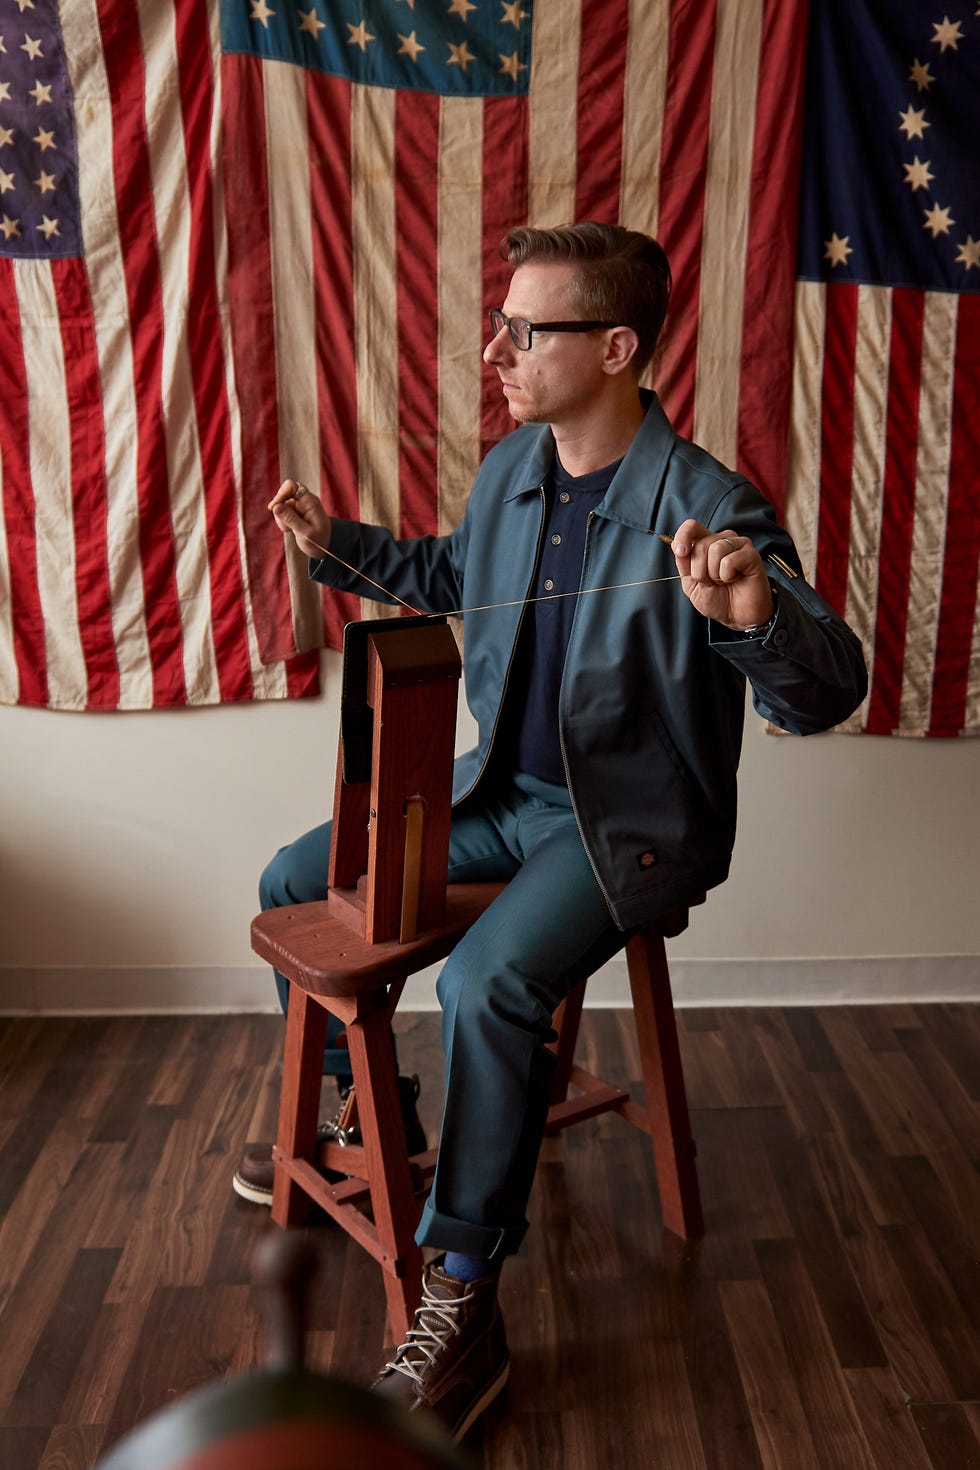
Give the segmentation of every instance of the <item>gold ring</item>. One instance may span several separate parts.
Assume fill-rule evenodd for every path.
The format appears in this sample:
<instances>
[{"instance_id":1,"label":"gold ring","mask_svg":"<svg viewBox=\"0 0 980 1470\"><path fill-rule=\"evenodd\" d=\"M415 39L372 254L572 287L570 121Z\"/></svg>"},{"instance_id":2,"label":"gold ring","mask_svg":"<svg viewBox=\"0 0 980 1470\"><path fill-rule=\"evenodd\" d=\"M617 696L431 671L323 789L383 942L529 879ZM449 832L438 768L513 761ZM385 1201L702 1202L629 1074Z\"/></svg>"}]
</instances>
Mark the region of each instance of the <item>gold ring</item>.
<instances>
[{"instance_id":1,"label":"gold ring","mask_svg":"<svg viewBox=\"0 0 980 1470\"><path fill-rule=\"evenodd\" d=\"M293 498L297 499L306 494L311 493L308 488L302 482L296 482L296 486Z\"/></svg>"},{"instance_id":2,"label":"gold ring","mask_svg":"<svg viewBox=\"0 0 980 1470\"><path fill-rule=\"evenodd\" d=\"M739 548L734 544L730 538L726 537L719 538L724 541L730 548L732 552L736 552Z\"/></svg>"}]
</instances>

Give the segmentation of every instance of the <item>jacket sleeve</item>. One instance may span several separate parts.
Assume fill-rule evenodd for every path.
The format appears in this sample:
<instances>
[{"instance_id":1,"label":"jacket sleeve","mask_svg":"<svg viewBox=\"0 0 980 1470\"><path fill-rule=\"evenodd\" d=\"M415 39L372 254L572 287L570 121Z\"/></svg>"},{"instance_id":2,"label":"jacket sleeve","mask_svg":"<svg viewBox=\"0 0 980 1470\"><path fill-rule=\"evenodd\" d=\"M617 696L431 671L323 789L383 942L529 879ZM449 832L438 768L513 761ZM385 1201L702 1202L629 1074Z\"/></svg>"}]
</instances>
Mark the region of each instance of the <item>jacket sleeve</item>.
<instances>
[{"instance_id":1,"label":"jacket sleeve","mask_svg":"<svg viewBox=\"0 0 980 1470\"><path fill-rule=\"evenodd\" d=\"M714 649L742 672L751 685L754 706L758 713L780 728L796 734L818 733L841 723L849 717L867 695L867 675L861 644L851 630L807 584L788 589L783 581L771 577L777 596L776 620L764 638L754 638L736 634L718 624L711 624L708 638Z\"/></svg>"},{"instance_id":2,"label":"jacket sleeve","mask_svg":"<svg viewBox=\"0 0 980 1470\"><path fill-rule=\"evenodd\" d=\"M793 540L776 522L771 506L751 486L745 485L717 509L714 524L727 524L752 539L763 558L776 599L775 619L764 637L746 637L712 621L709 626L709 642L714 650L742 672L751 685L755 710L776 726L793 733L810 734L829 729L845 721L866 698L868 683L862 644L847 624L806 581Z\"/></svg>"},{"instance_id":3,"label":"jacket sleeve","mask_svg":"<svg viewBox=\"0 0 980 1470\"><path fill-rule=\"evenodd\" d=\"M384 527L336 518L332 519L330 550L334 555L310 562L310 578L325 585L383 603L405 602L419 612L446 613L457 611L463 603L463 570L469 522L465 519L450 536L397 539ZM334 557L347 564L342 567Z\"/></svg>"}]
</instances>

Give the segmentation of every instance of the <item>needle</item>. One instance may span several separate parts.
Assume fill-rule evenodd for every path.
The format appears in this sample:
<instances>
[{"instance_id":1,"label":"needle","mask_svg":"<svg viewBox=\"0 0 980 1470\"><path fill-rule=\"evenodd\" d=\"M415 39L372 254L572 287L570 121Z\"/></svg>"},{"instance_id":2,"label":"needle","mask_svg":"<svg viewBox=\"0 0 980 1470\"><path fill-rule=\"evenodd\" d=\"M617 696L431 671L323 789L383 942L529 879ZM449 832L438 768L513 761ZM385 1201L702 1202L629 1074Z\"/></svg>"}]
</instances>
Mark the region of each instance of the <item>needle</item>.
<instances>
[{"instance_id":1,"label":"needle","mask_svg":"<svg viewBox=\"0 0 980 1470\"><path fill-rule=\"evenodd\" d=\"M772 563L791 579L797 579L799 574L783 559L777 553L768 553L768 560ZM665 533L658 532L654 533L660 541L672 549L674 537Z\"/></svg>"}]
</instances>

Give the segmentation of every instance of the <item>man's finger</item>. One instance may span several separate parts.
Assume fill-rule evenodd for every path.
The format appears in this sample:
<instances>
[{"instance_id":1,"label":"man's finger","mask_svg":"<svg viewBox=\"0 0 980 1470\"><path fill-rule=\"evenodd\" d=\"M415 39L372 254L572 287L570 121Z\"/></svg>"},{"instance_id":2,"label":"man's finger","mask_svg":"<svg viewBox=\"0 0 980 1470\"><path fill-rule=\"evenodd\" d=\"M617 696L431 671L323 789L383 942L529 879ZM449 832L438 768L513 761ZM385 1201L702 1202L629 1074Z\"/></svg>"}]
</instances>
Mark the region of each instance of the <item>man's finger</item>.
<instances>
[{"instance_id":1,"label":"man's finger","mask_svg":"<svg viewBox=\"0 0 980 1470\"><path fill-rule=\"evenodd\" d=\"M690 558L698 541L708 533L705 527L691 517L683 522L674 535L672 548L676 557L686 560Z\"/></svg>"},{"instance_id":2,"label":"man's finger","mask_svg":"<svg viewBox=\"0 0 980 1470\"><path fill-rule=\"evenodd\" d=\"M279 488L268 507L272 510L295 501L301 497L311 493L305 485L292 479L286 479Z\"/></svg>"}]
</instances>

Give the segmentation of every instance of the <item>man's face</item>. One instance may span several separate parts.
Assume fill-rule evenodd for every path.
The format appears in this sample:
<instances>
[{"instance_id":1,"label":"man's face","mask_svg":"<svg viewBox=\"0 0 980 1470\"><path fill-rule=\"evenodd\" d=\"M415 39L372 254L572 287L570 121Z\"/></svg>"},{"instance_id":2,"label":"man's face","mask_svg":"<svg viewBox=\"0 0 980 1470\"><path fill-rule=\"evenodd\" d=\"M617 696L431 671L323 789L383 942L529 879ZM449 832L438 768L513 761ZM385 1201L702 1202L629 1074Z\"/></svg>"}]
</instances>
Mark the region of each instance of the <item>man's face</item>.
<instances>
[{"instance_id":1,"label":"man's face","mask_svg":"<svg viewBox=\"0 0 980 1470\"><path fill-rule=\"evenodd\" d=\"M518 422L541 422L568 427L596 404L605 382L602 366L607 332L533 334L531 348L525 352L515 346L505 326L487 345L483 359L497 370L511 416ZM571 289L576 270L571 264L528 262L514 271L502 310L507 318L521 317L530 322L578 320L583 315L571 302Z\"/></svg>"}]
</instances>

